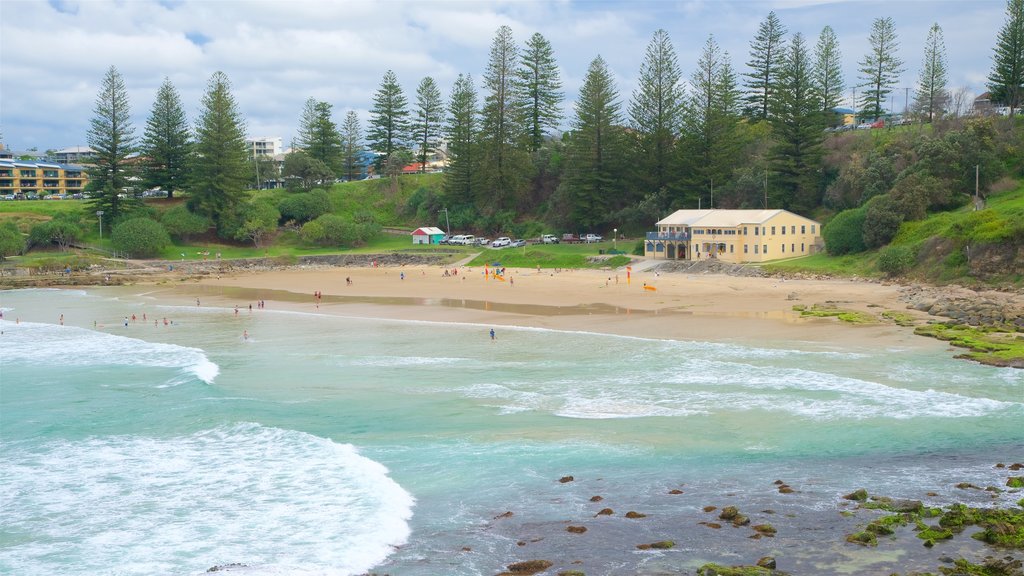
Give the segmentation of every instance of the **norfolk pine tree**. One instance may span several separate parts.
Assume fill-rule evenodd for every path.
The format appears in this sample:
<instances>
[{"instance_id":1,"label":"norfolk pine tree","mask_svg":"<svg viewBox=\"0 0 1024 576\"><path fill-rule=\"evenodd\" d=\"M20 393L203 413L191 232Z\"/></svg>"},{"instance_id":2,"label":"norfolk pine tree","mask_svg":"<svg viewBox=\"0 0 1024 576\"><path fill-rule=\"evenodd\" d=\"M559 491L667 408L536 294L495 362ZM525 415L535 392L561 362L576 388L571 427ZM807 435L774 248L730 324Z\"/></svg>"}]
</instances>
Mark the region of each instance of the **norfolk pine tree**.
<instances>
[{"instance_id":1,"label":"norfolk pine tree","mask_svg":"<svg viewBox=\"0 0 1024 576\"><path fill-rule=\"evenodd\" d=\"M801 34L797 33L787 49L779 79L778 89L773 105L772 123L774 142L771 151L771 170L776 175L773 179L774 186L782 191L783 207L797 212L808 213L819 204L817 174L820 164L824 119L813 85L810 57Z\"/></svg>"},{"instance_id":2,"label":"norfolk pine tree","mask_svg":"<svg viewBox=\"0 0 1024 576\"><path fill-rule=\"evenodd\" d=\"M168 198L172 198L175 191L184 188L187 181L191 148L190 132L178 92L169 79L165 78L157 93L150 116L147 122L142 144L141 154L145 160L143 168L144 180L147 186L159 188L168 192Z\"/></svg>"},{"instance_id":3,"label":"norfolk pine tree","mask_svg":"<svg viewBox=\"0 0 1024 576\"><path fill-rule=\"evenodd\" d=\"M519 93L522 100L520 104L526 118L526 135L529 150L534 153L541 148L548 133L558 128L562 115L560 106L564 96L559 72L550 43L540 33L535 33L527 42L521 55L520 66L517 72L517 80L520 86Z\"/></svg>"},{"instance_id":4,"label":"norfolk pine tree","mask_svg":"<svg viewBox=\"0 0 1024 576\"><path fill-rule=\"evenodd\" d=\"M993 58L993 67L988 77L987 86L991 93L991 101L1001 103L1009 107L1011 117L1024 102L1024 0L1007 0L1006 13L1006 20L998 35Z\"/></svg>"},{"instance_id":5,"label":"norfolk pine tree","mask_svg":"<svg viewBox=\"0 0 1024 576\"><path fill-rule=\"evenodd\" d=\"M528 161L519 146L525 132L518 84L515 78L518 54L509 26L500 26L493 41L483 83L486 91L482 113L481 145L483 156L481 192L489 196L491 206L495 209L510 208L525 186Z\"/></svg>"},{"instance_id":6,"label":"norfolk pine tree","mask_svg":"<svg viewBox=\"0 0 1024 576\"><path fill-rule=\"evenodd\" d=\"M353 181L361 171L360 153L362 152L362 141L360 121L356 112L351 110L346 113L345 121L342 126L343 158L343 173L348 181Z\"/></svg>"},{"instance_id":7,"label":"norfolk pine tree","mask_svg":"<svg viewBox=\"0 0 1024 576\"><path fill-rule=\"evenodd\" d=\"M599 56L592 61L580 91L569 146L569 166L567 172L568 186L571 199L573 221L582 226L591 227L605 223L610 213L624 206L624 157L626 146L617 91L605 61Z\"/></svg>"},{"instance_id":8,"label":"norfolk pine tree","mask_svg":"<svg viewBox=\"0 0 1024 576\"><path fill-rule=\"evenodd\" d=\"M412 132L418 149L416 159L420 166L420 173L425 172L428 156L437 149L441 131L441 125L444 113L444 108L440 91L432 77L427 76L421 80L417 90L417 100L412 127Z\"/></svg>"},{"instance_id":9,"label":"norfolk pine tree","mask_svg":"<svg viewBox=\"0 0 1024 576\"><path fill-rule=\"evenodd\" d=\"M829 26L825 26L820 33L815 49L813 58L812 83L816 98L821 106L821 111L829 117L833 115L833 109L841 104L844 85L842 69L842 60L835 31Z\"/></svg>"},{"instance_id":10,"label":"norfolk pine tree","mask_svg":"<svg viewBox=\"0 0 1024 576\"><path fill-rule=\"evenodd\" d=\"M948 100L947 85L946 56L942 30L936 22L929 30L925 46L925 54L916 89L914 107L917 112L930 123L942 113Z\"/></svg>"},{"instance_id":11,"label":"norfolk pine tree","mask_svg":"<svg viewBox=\"0 0 1024 576\"><path fill-rule=\"evenodd\" d=\"M748 79L745 85L748 90L747 102L750 116L758 120L766 120L770 112L770 103L774 96L776 82L781 69L781 63L785 47L785 39L786 29L773 10L759 26L758 34L752 42L750 52L751 60L746 63L752 72L743 75Z\"/></svg>"},{"instance_id":12,"label":"norfolk pine tree","mask_svg":"<svg viewBox=\"0 0 1024 576\"><path fill-rule=\"evenodd\" d=\"M230 81L224 73L218 71L211 76L202 100L202 109L195 128L196 140L194 148L191 195L188 204L191 212L208 217L215 223L219 233L225 231L225 224L241 201L249 176L244 123L230 89Z\"/></svg>"},{"instance_id":13,"label":"norfolk pine tree","mask_svg":"<svg viewBox=\"0 0 1024 576\"><path fill-rule=\"evenodd\" d=\"M104 218L109 224L118 221L138 203L132 194L123 199L118 196L130 186L131 166L126 159L137 150L127 93L123 79L115 66L111 66L104 76L97 98L87 137L88 145L94 150L94 165L88 169L89 177L88 189L92 196L91 204L93 209L104 211Z\"/></svg>"},{"instance_id":14,"label":"norfolk pine tree","mask_svg":"<svg viewBox=\"0 0 1024 576\"><path fill-rule=\"evenodd\" d=\"M869 39L870 49L860 64L861 78L864 82L860 86L869 88L864 92L861 102L861 116L872 119L880 118L884 113L884 103L903 71L903 62L897 55L899 45L893 20L889 17L874 19Z\"/></svg>"},{"instance_id":15,"label":"norfolk pine tree","mask_svg":"<svg viewBox=\"0 0 1024 576\"><path fill-rule=\"evenodd\" d=\"M305 103L298 130L296 142L297 147L301 149L311 158L322 162L336 175L342 171L342 140L337 126L332 119L332 105L326 102L318 101L311 97Z\"/></svg>"},{"instance_id":16,"label":"norfolk pine tree","mask_svg":"<svg viewBox=\"0 0 1024 576\"><path fill-rule=\"evenodd\" d=\"M685 100L685 112L682 116L682 132L680 144L677 148L682 166L680 183L683 187L675 193L677 205L703 205L691 196L695 194L705 198L710 197L712 182L726 183L730 178L740 144L736 127L739 120L739 105L740 95L728 53L721 50L713 36L709 36L697 64L697 69L691 74L689 94Z\"/></svg>"},{"instance_id":17,"label":"norfolk pine tree","mask_svg":"<svg viewBox=\"0 0 1024 576\"><path fill-rule=\"evenodd\" d=\"M448 162L444 183L446 196L457 205L472 205L478 186L475 176L478 160L478 125L477 94L471 76L460 74L453 85L447 108L447 118L444 131L448 141Z\"/></svg>"},{"instance_id":18,"label":"norfolk pine tree","mask_svg":"<svg viewBox=\"0 0 1024 576\"><path fill-rule=\"evenodd\" d=\"M636 131L639 155L637 159L638 175L643 189L649 191L659 191L667 188L672 178L675 143L680 129L684 90L680 83L681 72L673 45L666 31L659 28L654 34L647 48L645 59L641 65L637 88L630 102L629 111L633 127Z\"/></svg>"},{"instance_id":19,"label":"norfolk pine tree","mask_svg":"<svg viewBox=\"0 0 1024 576\"><path fill-rule=\"evenodd\" d=\"M384 162L396 151L405 147L409 139L409 132L407 100L394 72L388 69L383 78L381 85L374 97L366 136L369 148L380 155L375 162L378 173L382 170Z\"/></svg>"}]
</instances>

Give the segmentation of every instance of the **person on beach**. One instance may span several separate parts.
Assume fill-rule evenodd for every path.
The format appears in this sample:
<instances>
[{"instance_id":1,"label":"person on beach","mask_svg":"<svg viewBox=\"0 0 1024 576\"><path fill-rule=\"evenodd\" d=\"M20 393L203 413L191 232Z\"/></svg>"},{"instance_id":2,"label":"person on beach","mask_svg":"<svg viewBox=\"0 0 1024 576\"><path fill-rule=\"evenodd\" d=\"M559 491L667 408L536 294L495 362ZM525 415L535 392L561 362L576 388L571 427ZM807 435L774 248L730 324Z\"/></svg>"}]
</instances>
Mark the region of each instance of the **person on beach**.
<instances>
[{"instance_id":1,"label":"person on beach","mask_svg":"<svg viewBox=\"0 0 1024 576\"><path fill-rule=\"evenodd\" d=\"M247 341L248 339L248 335L247 330L244 330L243 333L243 339Z\"/></svg>"},{"instance_id":2,"label":"person on beach","mask_svg":"<svg viewBox=\"0 0 1024 576\"><path fill-rule=\"evenodd\" d=\"M495 332L493 328L491 329L490 330L490 338L493 342L495 339Z\"/></svg>"},{"instance_id":3,"label":"person on beach","mask_svg":"<svg viewBox=\"0 0 1024 576\"><path fill-rule=\"evenodd\" d=\"M124 326L127 327L128 327L129 323L129 319L128 316L125 316L124 319Z\"/></svg>"},{"instance_id":4,"label":"person on beach","mask_svg":"<svg viewBox=\"0 0 1024 576\"><path fill-rule=\"evenodd\" d=\"M62 327L64 324L64 316L62 313L60 316L59 322Z\"/></svg>"},{"instance_id":5,"label":"person on beach","mask_svg":"<svg viewBox=\"0 0 1024 576\"><path fill-rule=\"evenodd\" d=\"M200 301L198 297L196 300L196 306L199 307L200 305Z\"/></svg>"}]
</instances>

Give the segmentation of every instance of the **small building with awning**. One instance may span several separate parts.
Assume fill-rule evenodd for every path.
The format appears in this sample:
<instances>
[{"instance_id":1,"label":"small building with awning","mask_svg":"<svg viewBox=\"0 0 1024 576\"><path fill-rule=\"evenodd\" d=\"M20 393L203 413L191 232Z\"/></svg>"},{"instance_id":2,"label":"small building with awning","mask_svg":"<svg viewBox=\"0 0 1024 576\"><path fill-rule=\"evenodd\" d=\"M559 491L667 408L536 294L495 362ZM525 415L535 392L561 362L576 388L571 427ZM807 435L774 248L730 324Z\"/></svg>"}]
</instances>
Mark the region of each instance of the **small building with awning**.
<instances>
[{"instance_id":1,"label":"small building with awning","mask_svg":"<svg viewBox=\"0 0 1024 576\"><path fill-rule=\"evenodd\" d=\"M647 233L645 240L645 257L674 260L693 260L718 259L732 263L756 263L807 255L816 253L822 249L821 226L818 222L785 210L736 210L709 209L705 210L679 210L656 223L657 231Z\"/></svg>"},{"instance_id":2,"label":"small building with awning","mask_svg":"<svg viewBox=\"0 0 1024 576\"><path fill-rule=\"evenodd\" d=\"M444 231L436 227L420 227L411 233L413 241L413 244L438 244L445 234Z\"/></svg>"}]
</instances>

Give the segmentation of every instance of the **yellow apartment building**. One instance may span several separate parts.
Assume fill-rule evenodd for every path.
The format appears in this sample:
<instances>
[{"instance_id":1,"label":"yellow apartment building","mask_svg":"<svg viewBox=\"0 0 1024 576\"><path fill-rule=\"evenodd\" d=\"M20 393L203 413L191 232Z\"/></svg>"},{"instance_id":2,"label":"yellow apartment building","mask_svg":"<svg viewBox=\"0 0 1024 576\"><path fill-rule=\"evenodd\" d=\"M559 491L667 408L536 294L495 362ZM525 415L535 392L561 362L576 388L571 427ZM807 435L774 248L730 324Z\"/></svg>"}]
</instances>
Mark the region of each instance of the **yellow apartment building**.
<instances>
[{"instance_id":1,"label":"yellow apartment building","mask_svg":"<svg viewBox=\"0 0 1024 576\"><path fill-rule=\"evenodd\" d=\"M758 263L818 253L822 245L821 226L818 222L785 210L735 210L708 209L704 210L679 210L656 223L657 231L646 233L645 256L657 259L682 260L703 260L715 258L729 263Z\"/></svg>"},{"instance_id":2,"label":"yellow apartment building","mask_svg":"<svg viewBox=\"0 0 1024 576\"><path fill-rule=\"evenodd\" d=\"M6 159L0 159L0 195L4 196L33 194L41 197L55 195L65 196L83 192L88 181L88 176L84 167L76 165Z\"/></svg>"}]
</instances>

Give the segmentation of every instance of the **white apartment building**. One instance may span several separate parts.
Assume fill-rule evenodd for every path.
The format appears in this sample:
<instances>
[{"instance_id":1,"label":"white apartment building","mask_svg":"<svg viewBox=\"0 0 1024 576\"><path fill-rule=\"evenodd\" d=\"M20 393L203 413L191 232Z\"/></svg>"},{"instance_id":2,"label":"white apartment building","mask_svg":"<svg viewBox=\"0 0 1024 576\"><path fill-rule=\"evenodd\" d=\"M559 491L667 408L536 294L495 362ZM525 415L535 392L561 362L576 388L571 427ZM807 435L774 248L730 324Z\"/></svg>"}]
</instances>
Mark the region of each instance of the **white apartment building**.
<instances>
[{"instance_id":1,"label":"white apartment building","mask_svg":"<svg viewBox=\"0 0 1024 576\"><path fill-rule=\"evenodd\" d=\"M275 156L283 153L283 141L282 137L254 137L246 139L247 150L250 157L263 156Z\"/></svg>"}]
</instances>

